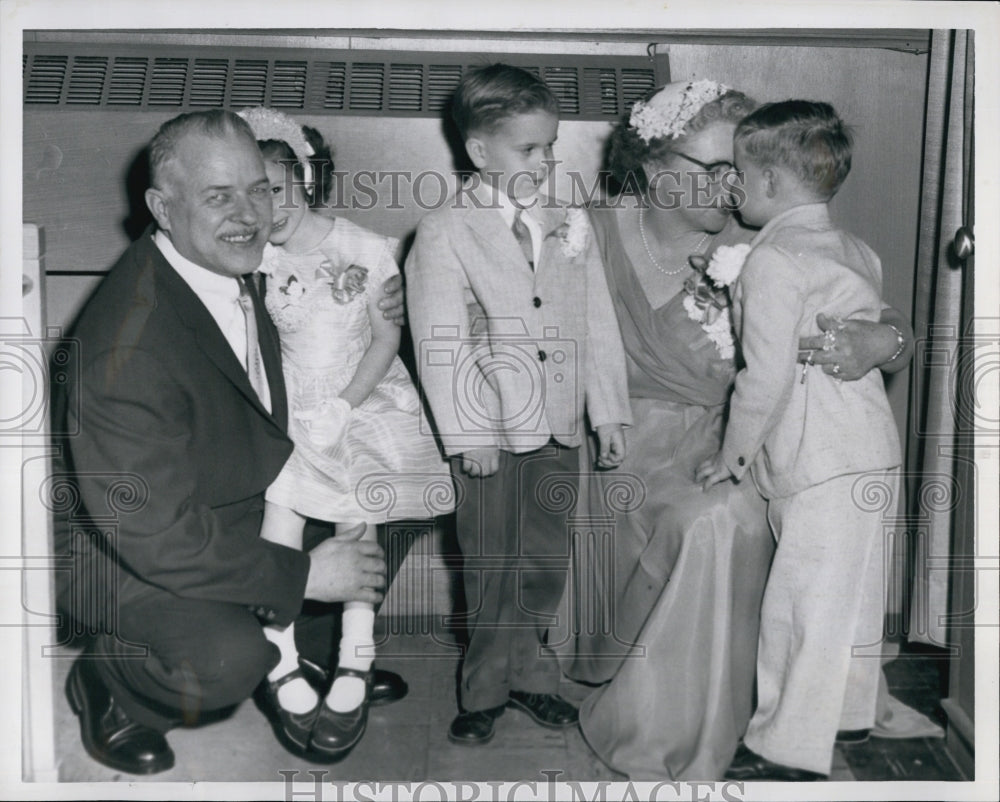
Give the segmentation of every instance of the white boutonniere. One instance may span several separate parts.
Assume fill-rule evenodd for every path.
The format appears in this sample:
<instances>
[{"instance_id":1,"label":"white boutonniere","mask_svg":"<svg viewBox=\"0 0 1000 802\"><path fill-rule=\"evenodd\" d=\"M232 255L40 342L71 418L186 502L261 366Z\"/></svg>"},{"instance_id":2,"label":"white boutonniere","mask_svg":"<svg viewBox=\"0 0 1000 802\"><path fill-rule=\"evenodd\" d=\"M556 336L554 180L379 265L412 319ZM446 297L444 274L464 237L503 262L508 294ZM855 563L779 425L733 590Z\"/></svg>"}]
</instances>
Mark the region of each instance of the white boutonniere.
<instances>
[{"instance_id":1,"label":"white boutonniere","mask_svg":"<svg viewBox=\"0 0 1000 802\"><path fill-rule=\"evenodd\" d=\"M748 244L731 246L719 246L706 266L702 258L699 265L693 258L691 263L699 272L697 278L689 278L685 283L686 296L682 302L690 319L697 321L715 346L722 358L729 359L735 357L735 343L732 330L729 289L739 276L750 249Z\"/></svg>"},{"instance_id":2,"label":"white boutonniere","mask_svg":"<svg viewBox=\"0 0 1000 802\"><path fill-rule=\"evenodd\" d=\"M569 207L567 211L565 221L546 236L556 236L560 241L560 247L564 256L571 259L580 255L588 248L590 233L590 228L585 211L576 207Z\"/></svg>"}]
</instances>

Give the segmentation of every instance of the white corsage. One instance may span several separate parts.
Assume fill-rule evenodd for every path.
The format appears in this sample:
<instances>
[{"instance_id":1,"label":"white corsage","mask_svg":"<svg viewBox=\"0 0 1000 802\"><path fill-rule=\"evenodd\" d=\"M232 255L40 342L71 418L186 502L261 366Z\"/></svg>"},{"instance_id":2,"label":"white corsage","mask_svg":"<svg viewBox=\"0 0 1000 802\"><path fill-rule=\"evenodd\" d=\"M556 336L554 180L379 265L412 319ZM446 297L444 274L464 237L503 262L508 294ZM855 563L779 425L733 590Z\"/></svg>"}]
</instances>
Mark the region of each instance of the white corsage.
<instances>
[{"instance_id":1,"label":"white corsage","mask_svg":"<svg viewBox=\"0 0 1000 802\"><path fill-rule=\"evenodd\" d=\"M714 253L705 273L718 286L730 287L739 276L751 248L749 244L744 243L732 246L720 246Z\"/></svg>"},{"instance_id":2,"label":"white corsage","mask_svg":"<svg viewBox=\"0 0 1000 802\"><path fill-rule=\"evenodd\" d=\"M688 279L685 283L686 296L682 302L690 319L699 323L723 359L732 359L735 355L735 343L732 330L728 289L738 278L750 249L748 244L731 246L719 246L706 268L699 268L699 275Z\"/></svg>"},{"instance_id":3,"label":"white corsage","mask_svg":"<svg viewBox=\"0 0 1000 802\"><path fill-rule=\"evenodd\" d=\"M590 234L590 228L586 213L582 208L570 207L567 211L565 221L546 236L555 236L559 238L561 251L565 257L572 259L583 253L588 247Z\"/></svg>"},{"instance_id":4,"label":"white corsage","mask_svg":"<svg viewBox=\"0 0 1000 802\"><path fill-rule=\"evenodd\" d=\"M729 91L729 87L710 80L701 80L687 83L679 82L668 84L647 101L639 101L634 104L629 119L629 124L647 144L654 138L676 138L682 134L687 123L700 111L703 106Z\"/></svg>"}]
</instances>

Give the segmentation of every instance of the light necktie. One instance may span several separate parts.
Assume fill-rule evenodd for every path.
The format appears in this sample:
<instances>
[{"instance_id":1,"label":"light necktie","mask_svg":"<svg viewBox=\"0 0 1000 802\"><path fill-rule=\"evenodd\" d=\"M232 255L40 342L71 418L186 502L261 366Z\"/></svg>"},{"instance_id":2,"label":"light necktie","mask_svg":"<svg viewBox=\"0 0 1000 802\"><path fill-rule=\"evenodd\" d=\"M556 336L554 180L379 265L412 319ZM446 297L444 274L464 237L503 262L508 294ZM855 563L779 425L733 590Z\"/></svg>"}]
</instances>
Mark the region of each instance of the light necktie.
<instances>
[{"instance_id":1,"label":"light necktie","mask_svg":"<svg viewBox=\"0 0 1000 802\"><path fill-rule=\"evenodd\" d=\"M522 218L523 209L518 209L515 214L511 228L512 232L520 247L531 269L534 270L534 253L532 239L530 231Z\"/></svg>"},{"instance_id":2,"label":"light necktie","mask_svg":"<svg viewBox=\"0 0 1000 802\"><path fill-rule=\"evenodd\" d=\"M238 301L245 317L247 346L246 355L246 369L250 384L265 407L270 407L270 395L259 345L254 304L244 280L241 280Z\"/></svg>"}]
</instances>

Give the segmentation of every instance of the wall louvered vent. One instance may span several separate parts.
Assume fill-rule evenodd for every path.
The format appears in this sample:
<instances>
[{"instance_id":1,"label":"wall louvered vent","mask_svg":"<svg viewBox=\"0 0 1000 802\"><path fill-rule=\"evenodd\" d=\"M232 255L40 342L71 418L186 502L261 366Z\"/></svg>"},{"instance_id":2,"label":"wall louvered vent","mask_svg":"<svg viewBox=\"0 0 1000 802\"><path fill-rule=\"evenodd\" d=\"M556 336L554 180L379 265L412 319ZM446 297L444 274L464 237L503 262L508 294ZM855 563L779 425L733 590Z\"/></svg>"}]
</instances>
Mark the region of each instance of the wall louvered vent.
<instances>
[{"instance_id":1,"label":"wall louvered vent","mask_svg":"<svg viewBox=\"0 0 1000 802\"><path fill-rule=\"evenodd\" d=\"M25 107L69 108L92 106L125 109L197 109L262 105L314 113L401 116L439 116L446 107L466 68L498 60L522 66L543 79L557 96L563 117L581 119L611 119L619 117L633 102L668 76L658 76L653 61L641 56L620 56L520 54L489 54L226 47L188 47L26 42L23 66Z\"/></svg>"}]
</instances>

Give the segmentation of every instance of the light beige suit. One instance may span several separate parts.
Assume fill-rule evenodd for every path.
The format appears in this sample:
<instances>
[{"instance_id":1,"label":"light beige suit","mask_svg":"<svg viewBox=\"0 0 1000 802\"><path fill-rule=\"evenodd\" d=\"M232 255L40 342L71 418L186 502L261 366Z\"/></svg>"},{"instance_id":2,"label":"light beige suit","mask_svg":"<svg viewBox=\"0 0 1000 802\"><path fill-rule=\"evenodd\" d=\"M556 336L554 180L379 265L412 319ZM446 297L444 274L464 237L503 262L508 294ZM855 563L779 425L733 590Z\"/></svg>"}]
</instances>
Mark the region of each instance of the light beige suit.
<instances>
[{"instance_id":1,"label":"light beige suit","mask_svg":"<svg viewBox=\"0 0 1000 802\"><path fill-rule=\"evenodd\" d=\"M631 422L624 352L600 257L586 216L543 202L531 211L541 240L534 271L498 208L477 208L474 195L464 194L446 207L428 214L421 222L406 267L409 312L421 381L446 452L452 456L484 445L500 448L499 469L493 476L473 479L453 469L460 499L456 512L458 542L461 549L470 638L462 669L460 700L465 710L484 710L505 705L511 691L552 694L558 691L560 673L547 636L565 585L570 550L568 521L578 477L577 447L583 443L585 411L591 426Z\"/></svg>"},{"instance_id":2,"label":"light beige suit","mask_svg":"<svg viewBox=\"0 0 1000 802\"><path fill-rule=\"evenodd\" d=\"M585 406L591 427L609 423L631 423L623 346L596 244L584 214L578 219L589 228L587 247L578 256L566 256L560 231L566 231L567 209L546 198L528 212L540 223L543 234L538 268L532 271L510 229L496 208L477 208L475 196L464 194L423 218L406 265L408 308L420 375L446 454L453 455L473 448L492 445L517 454L537 449L553 438L567 447L583 443Z\"/></svg>"},{"instance_id":3,"label":"light beige suit","mask_svg":"<svg viewBox=\"0 0 1000 802\"><path fill-rule=\"evenodd\" d=\"M895 505L900 454L897 430L878 370L854 382L842 382L816 368L804 369L796 363L798 337L818 334L817 314L878 321L881 309L881 265L876 255L859 239L833 226L825 203L792 208L769 222L758 234L733 292L734 320L746 366L736 378L723 449L723 460L738 479L750 470L759 489L769 501L768 517L778 544L764 596L757 664L758 706L744 739L747 747L775 762L828 774L837 730L872 727L880 664L878 657L884 611L883 506L871 500L885 493Z\"/></svg>"}]
</instances>

